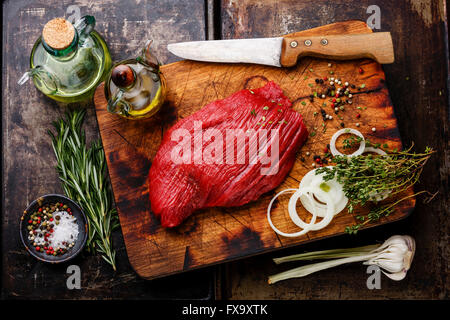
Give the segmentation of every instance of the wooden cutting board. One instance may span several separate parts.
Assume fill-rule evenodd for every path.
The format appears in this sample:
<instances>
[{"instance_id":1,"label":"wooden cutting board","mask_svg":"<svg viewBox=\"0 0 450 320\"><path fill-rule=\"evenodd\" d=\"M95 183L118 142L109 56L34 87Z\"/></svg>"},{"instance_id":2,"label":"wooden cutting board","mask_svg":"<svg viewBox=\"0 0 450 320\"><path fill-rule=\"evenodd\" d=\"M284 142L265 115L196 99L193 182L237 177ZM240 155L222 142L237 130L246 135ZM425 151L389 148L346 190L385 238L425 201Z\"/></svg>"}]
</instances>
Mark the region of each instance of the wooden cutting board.
<instances>
[{"instance_id":1,"label":"wooden cutting board","mask_svg":"<svg viewBox=\"0 0 450 320\"><path fill-rule=\"evenodd\" d=\"M296 188L304 175L312 169L313 155L323 155L323 151L334 132L341 128L341 121L347 127L356 128L356 122L360 123L359 129L371 142L387 144L390 149L402 147L392 104L384 81L385 76L380 64L368 59L340 62L309 58L304 58L294 67L289 69L255 65L220 64L183 61L162 66L162 71L166 78L168 90L167 101L160 112L151 119L132 121L107 113L103 85L96 90L95 99L96 113L123 234L130 263L141 277L151 279L266 252L332 236L343 234L346 226L356 224L355 218L344 210L325 229L309 233L299 238L283 238L271 230L266 218L267 206L275 193L287 188ZM264 195L258 200L238 208L216 208L198 211L177 228L164 230L151 211L147 185L147 175L165 131L180 119L190 115L211 101L224 98L243 88L258 88L270 80L276 81L293 104L293 108L302 114L309 132L315 132L298 152L297 161L285 181L274 191ZM340 78L358 86L365 84L363 90L351 89L354 93L352 105L346 105L345 111L338 113L343 119L339 119L330 106L329 98L309 100L309 95L317 90L315 80L324 76ZM348 21L328 25L296 33L302 35L367 33L372 32L363 21ZM282 231L293 232L300 230L288 220L287 198L281 198L273 207L273 221ZM406 217L415 206L415 198L403 202L394 213L369 227L395 221ZM333 121L326 121L326 129L322 126L321 107L333 116ZM363 74L358 73L359 68L364 70ZM356 119L358 112L362 116Z\"/></svg>"}]
</instances>

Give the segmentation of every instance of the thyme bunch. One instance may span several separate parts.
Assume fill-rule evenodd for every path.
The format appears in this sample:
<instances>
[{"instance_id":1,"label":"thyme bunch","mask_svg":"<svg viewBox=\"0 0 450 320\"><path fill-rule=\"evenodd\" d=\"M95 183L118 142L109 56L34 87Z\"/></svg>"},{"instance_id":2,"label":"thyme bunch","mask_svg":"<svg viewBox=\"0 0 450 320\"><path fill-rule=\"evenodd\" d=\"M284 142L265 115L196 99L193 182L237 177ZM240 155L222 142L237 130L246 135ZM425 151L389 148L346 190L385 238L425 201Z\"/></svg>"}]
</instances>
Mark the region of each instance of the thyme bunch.
<instances>
[{"instance_id":1,"label":"thyme bunch","mask_svg":"<svg viewBox=\"0 0 450 320\"><path fill-rule=\"evenodd\" d=\"M66 119L60 119L52 124L56 130L56 136L48 129L48 133L52 139L52 145L57 161L57 169L65 194L78 203L86 214L88 219L89 230L87 242L88 250L95 253L97 250L102 254L102 258L116 270L115 261L115 253L111 241L111 232L119 226L116 209L113 205L113 198L111 189L107 180L105 156L100 140L92 142L90 148L86 144L85 132L81 130L86 110L79 110L66 113Z\"/></svg>"},{"instance_id":2,"label":"thyme bunch","mask_svg":"<svg viewBox=\"0 0 450 320\"><path fill-rule=\"evenodd\" d=\"M424 166L430 157L434 152L431 148L426 147L423 153L412 152L412 145L409 149L402 151L394 151L384 156L371 154L352 157L342 156L335 156L331 161L337 165L330 167L324 167L317 169L316 174L325 173L323 180L327 181L334 178L343 185L343 191L349 200L348 207L348 212L352 214L357 205L363 206L369 201L373 200L376 195L385 194L391 197L411 187L418 181ZM393 203L371 209L367 216L359 215L355 217L360 223L355 225L346 227L345 231L351 234L355 234L365 224L379 220L382 217L387 216L393 212L395 205L409 198L425 192L426 191L422 191L413 195L407 196Z\"/></svg>"}]
</instances>

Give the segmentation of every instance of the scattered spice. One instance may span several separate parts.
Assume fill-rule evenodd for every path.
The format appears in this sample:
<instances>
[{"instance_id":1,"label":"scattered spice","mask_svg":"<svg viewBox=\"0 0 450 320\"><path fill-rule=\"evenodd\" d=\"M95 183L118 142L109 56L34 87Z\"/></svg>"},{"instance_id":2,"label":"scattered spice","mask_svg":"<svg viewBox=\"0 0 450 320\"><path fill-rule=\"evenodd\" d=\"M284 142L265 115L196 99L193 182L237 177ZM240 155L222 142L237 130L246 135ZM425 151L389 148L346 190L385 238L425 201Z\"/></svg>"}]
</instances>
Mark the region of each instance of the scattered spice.
<instances>
[{"instance_id":1,"label":"scattered spice","mask_svg":"<svg viewBox=\"0 0 450 320\"><path fill-rule=\"evenodd\" d=\"M35 250L53 256L65 254L74 246L79 233L78 226L76 219L73 215L72 210L68 205L59 202L42 205L41 201L38 209L30 215L27 228L29 232L28 240L30 241L35 248Z\"/></svg>"}]
</instances>

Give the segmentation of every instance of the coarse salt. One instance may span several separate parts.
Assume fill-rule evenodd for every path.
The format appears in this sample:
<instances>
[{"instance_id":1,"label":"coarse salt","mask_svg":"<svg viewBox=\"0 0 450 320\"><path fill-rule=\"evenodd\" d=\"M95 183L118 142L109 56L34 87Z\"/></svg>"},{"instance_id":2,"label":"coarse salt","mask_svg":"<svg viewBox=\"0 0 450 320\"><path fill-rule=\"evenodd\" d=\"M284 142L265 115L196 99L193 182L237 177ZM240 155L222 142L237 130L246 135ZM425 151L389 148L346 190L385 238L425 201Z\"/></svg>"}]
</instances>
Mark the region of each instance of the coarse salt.
<instances>
[{"instance_id":1,"label":"coarse salt","mask_svg":"<svg viewBox=\"0 0 450 320\"><path fill-rule=\"evenodd\" d=\"M58 226L56 223L53 229L54 231L48 238L49 241L54 248L60 248L65 249L69 247L69 245L76 241L79 233L78 226L76 222L76 218L71 215L65 211L60 211L55 215L55 219L58 215L60 217Z\"/></svg>"}]
</instances>

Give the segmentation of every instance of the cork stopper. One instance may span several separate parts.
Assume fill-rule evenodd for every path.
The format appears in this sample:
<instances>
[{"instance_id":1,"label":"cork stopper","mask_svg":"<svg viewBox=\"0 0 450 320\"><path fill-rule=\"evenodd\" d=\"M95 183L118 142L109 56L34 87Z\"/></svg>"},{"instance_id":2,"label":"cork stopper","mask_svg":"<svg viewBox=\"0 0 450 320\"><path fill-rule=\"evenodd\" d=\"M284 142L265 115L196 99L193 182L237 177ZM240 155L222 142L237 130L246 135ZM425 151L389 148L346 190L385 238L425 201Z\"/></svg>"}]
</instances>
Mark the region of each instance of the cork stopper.
<instances>
[{"instance_id":1,"label":"cork stopper","mask_svg":"<svg viewBox=\"0 0 450 320\"><path fill-rule=\"evenodd\" d=\"M130 66L121 64L113 68L113 69L111 73L111 79L116 86L120 88L126 88L130 86L134 83L135 79L135 76L133 71Z\"/></svg>"},{"instance_id":2,"label":"cork stopper","mask_svg":"<svg viewBox=\"0 0 450 320\"><path fill-rule=\"evenodd\" d=\"M45 42L48 46L56 50L62 50L68 48L72 42L75 35L75 29L71 23L63 18L55 18L46 23L43 29L42 35Z\"/></svg>"}]
</instances>

